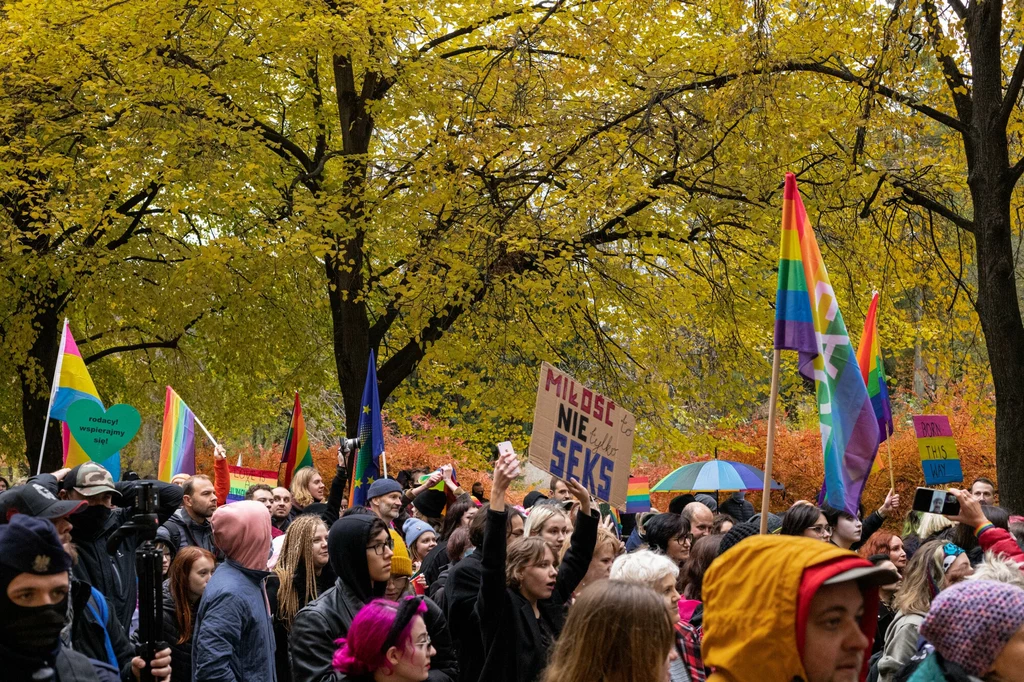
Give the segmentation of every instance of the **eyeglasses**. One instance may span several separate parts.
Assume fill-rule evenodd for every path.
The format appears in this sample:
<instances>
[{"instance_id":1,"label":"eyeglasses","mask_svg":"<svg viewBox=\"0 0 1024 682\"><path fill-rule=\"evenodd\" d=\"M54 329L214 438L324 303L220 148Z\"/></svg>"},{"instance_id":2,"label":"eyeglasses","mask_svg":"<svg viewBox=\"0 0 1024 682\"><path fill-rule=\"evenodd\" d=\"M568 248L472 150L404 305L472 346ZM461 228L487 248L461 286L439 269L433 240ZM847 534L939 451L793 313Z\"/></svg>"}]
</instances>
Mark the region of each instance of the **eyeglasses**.
<instances>
[{"instance_id":1,"label":"eyeglasses","mask_svg":"<svg viewBox=\"0 0 1024 682\"><path fill-rule=\"evenodd\" d=\"M808 530L812 531L819 536L823 537L832 533L832 528L828 525L816 525L808 527Z\"/></svg>"},{"instance_id":2,"label":"eyeglasses","mask_svg":"<svg viewBox=\"0 0 1024 682\"><path fill-rule=\"evenodd\" d=\"M386 542L379 543L372 545L368 546L367 549L369 551L371 550L375 552L377 556L383 556L385 552L384 548L393 549L393 543L390 539Z\"/></svg>"},{"instance_id":3,"label":"eyeglasses","mask_svg":"<svg viewBox=\"0 0 1024 682\"><path fill-rule=\"evenodd\" d=\"M414 647L423 651L425 651L429 649L432 643L432 641L428 635L422 640L414 643Z\"/></svg>"}]
</instances>

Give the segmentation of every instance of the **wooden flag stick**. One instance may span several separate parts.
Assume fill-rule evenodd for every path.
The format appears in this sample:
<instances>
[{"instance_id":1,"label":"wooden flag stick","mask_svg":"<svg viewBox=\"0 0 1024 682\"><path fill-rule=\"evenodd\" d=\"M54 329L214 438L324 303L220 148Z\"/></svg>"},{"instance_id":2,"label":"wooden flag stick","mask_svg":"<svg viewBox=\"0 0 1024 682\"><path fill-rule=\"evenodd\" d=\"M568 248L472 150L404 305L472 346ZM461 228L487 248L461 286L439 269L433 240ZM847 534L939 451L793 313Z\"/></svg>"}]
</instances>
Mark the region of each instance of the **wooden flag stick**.
<instances>
[{"instance_id":1,"label":"wooden flag stick","mask_svg":"<svg viewBox=\"0 0 1024 682\"><path fill-rule=\"evenodd\" d=\"M193 413L194 420L199 426L213 445L216 447L220 444L215 440L207 429L195 414Z\"/></svg>"},{"instance_id":2,"label":"wooden flag stick","mask_svg":"<svg viewBox=\"0 0 1024 682\"><path fill-rule=\"evenodd\" d=\"M769 420L764 477L762 506L760 524L760 534L768 534L768 520L772 475L772 469L776 431L776 407L779 388L781 357L781 350L777 349L774 352L772 374L768 421Z\"/></svg>"},{"instance_id":3,"label":"wooden flag stick","mask_svg":"<svg viewBox=\"0 0 1024 682\"><path fill-rule=\"evenodd\" d=\"M895 492L894 476L893 469L893 465L891 453L891 436L886 439L888 464L889 469L891 489Z\"/></svg>"}]
</instances>

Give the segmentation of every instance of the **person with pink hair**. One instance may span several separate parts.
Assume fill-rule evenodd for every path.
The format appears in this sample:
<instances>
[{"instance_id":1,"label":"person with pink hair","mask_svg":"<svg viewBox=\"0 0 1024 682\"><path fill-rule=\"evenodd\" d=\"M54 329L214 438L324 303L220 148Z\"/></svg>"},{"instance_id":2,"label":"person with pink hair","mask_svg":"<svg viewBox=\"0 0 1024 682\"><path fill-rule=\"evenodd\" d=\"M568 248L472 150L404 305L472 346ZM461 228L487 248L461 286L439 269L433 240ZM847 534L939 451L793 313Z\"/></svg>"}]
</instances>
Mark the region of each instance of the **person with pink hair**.
<instances>
[{"instance_id":1,"label":"person with pink hair","mask_svg":"<svg viewBox=\"0 0 1024 682\"><path fill-rule=\"evenodd\" d=\"M422 682L428 679L431 659L436 652L432 645L423 617L427 610L425 602L420 597L408 597L396 602L385 599L375 599L362 608L354 619L346 637L336 641L340 646L333 658L333 668L342 675L341 682Z\"/></svg>"}]
</instances>

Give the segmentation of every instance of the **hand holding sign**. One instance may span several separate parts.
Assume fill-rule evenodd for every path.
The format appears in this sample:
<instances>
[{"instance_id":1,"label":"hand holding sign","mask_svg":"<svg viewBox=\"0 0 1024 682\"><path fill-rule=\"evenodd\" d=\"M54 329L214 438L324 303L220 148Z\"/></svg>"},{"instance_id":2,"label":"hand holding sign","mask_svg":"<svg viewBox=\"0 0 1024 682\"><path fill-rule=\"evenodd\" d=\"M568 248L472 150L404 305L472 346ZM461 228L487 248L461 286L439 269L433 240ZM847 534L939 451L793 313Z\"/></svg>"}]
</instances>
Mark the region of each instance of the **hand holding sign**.
<instances>
[{"instance_id":1,"label":"hand holding sign","mask_svg":"<svg viewBox=\"0 0 1024 682\"><path fill-rule=\"evenodd\" d=\"M102 461L123 448L137 433L141 424L140 414L135 408L125 404L115 404L105 411L101 404L90 399L84 399L73 402L68 408L66 421L72 436L93 461Z\"/></svg>"},{"instance_id":2,"label":"hand holding sign","mask_svg":"<svg viewBox=\"0 0 1024 682\"><path fill-rule=\"evenodd\" d=\"M572 496L578 500L580 504L580 512L589 517L591 508L590 501L590 493L575 479L569 479L566 483Z\"/></svg>"}]
</instances>

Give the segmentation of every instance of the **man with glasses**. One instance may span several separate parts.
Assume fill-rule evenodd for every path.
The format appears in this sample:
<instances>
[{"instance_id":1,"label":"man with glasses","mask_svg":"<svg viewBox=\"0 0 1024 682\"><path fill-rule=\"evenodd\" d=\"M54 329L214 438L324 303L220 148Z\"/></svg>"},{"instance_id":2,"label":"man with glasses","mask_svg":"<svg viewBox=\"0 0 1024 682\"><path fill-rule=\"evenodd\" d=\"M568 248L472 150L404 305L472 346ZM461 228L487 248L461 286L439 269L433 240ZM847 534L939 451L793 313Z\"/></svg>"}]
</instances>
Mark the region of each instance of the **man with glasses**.
<instances>
[{"instance_id":1,"label":"man with glasses","mask_svg":"<svg viewBox=\"0 0 1024 682\"><path fill-rule=\"evenodd\" d=\"M293 682L326 682L334 679L331 663L336 646L334 641L346 636L354 618L360 609L373 599L385 596L391 577L395 543L385 522L376 515L355 513L340 519L331 527L328 537L328 549L331 566L338 577L335 585L300 611L294 619L290 639ZM438 606L428 599L428 611L424 618L429 635L437 651L432 660L428 679L434 682L454 682L459 675L444 614Z\"/></svg>"}]
</instances>

